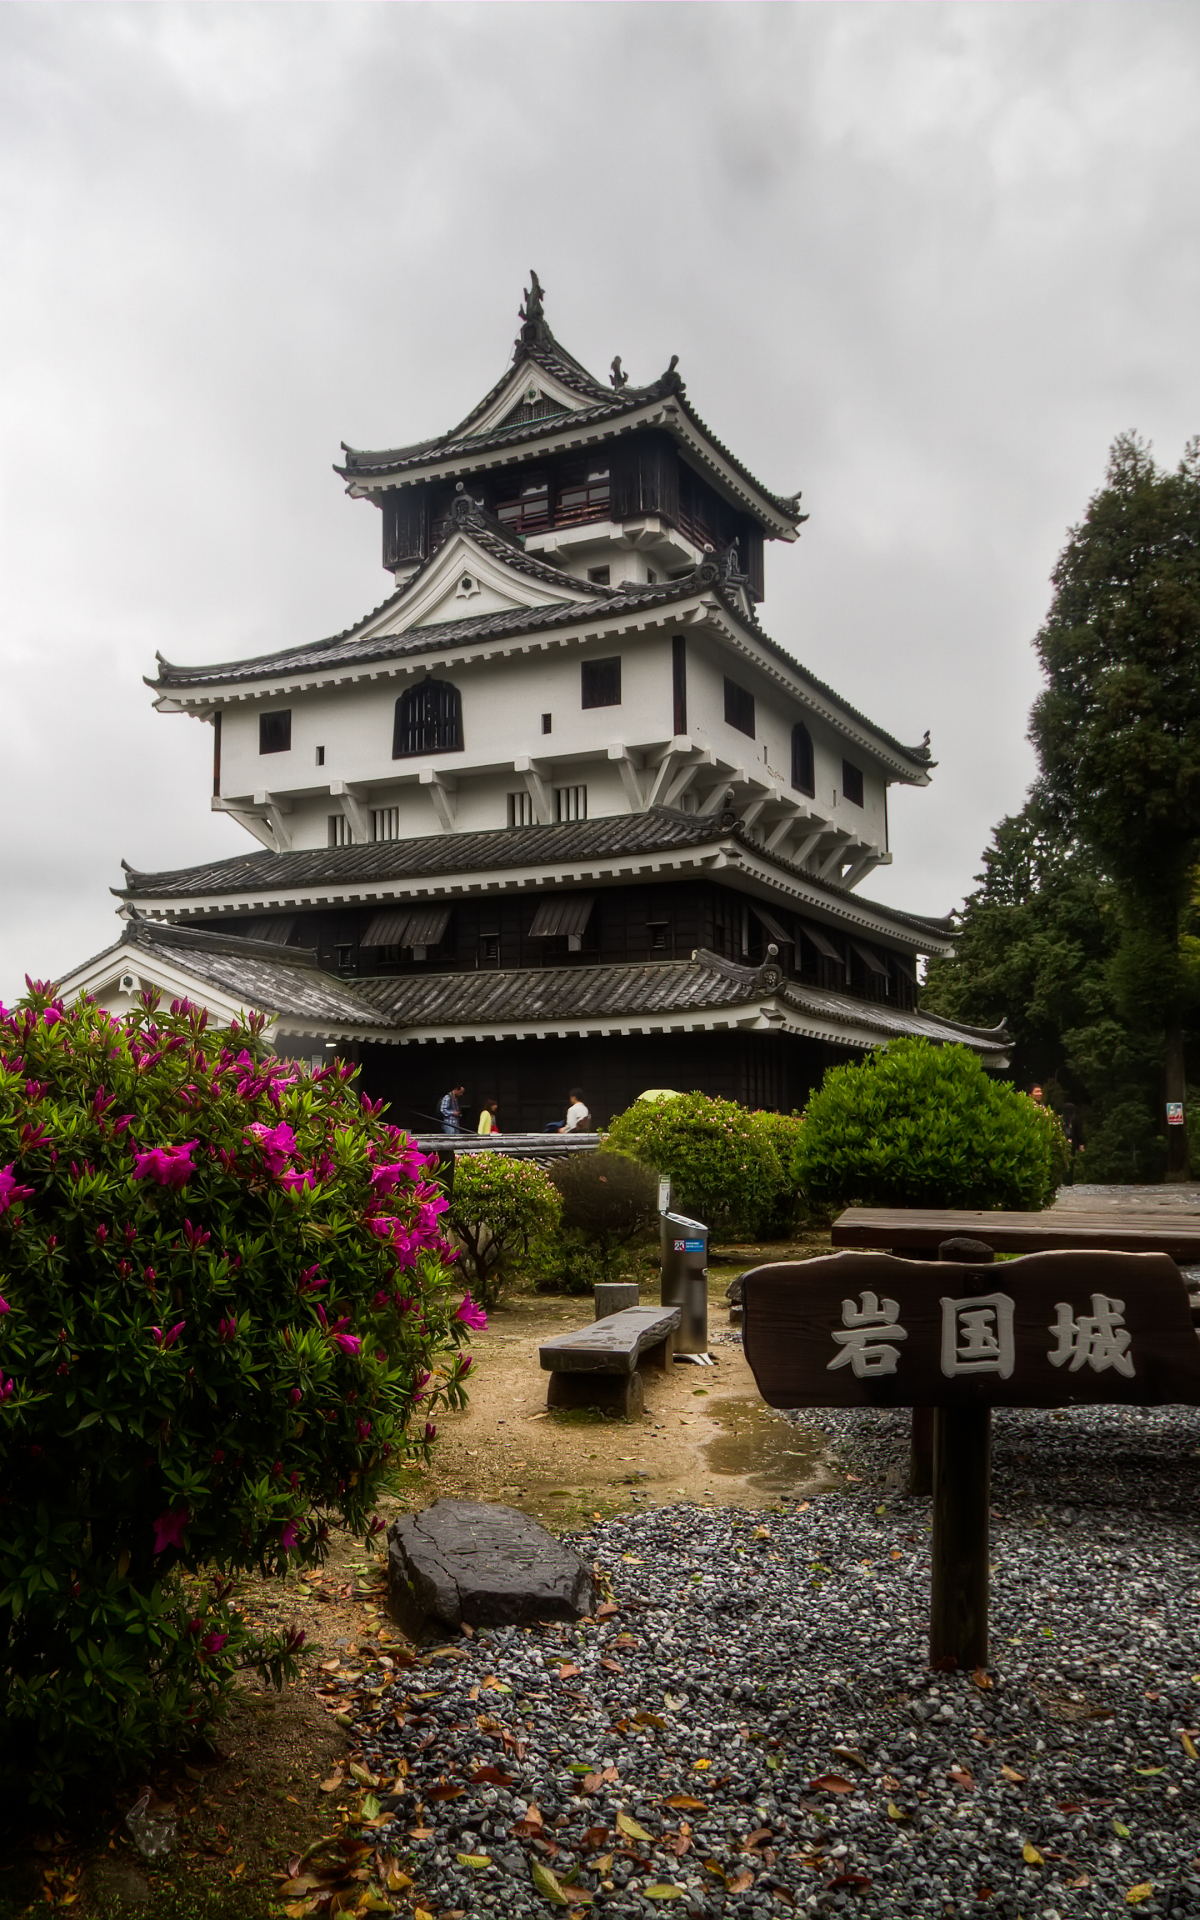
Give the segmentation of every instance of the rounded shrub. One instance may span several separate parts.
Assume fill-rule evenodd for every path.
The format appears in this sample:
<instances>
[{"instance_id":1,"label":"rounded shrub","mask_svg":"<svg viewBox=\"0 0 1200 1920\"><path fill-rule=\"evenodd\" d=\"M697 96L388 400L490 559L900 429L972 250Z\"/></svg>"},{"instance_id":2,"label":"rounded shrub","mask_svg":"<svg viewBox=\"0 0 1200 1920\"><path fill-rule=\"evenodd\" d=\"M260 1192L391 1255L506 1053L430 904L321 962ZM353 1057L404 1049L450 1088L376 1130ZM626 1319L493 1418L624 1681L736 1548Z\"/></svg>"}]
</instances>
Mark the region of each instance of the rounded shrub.
<instances>
[{"instance_id":1,"label":"rounded shrub","mask_svg":"<svg viewBox=\"0 0 1200 1920\"><path fill-rule=\"evenodd\" d=\"M348 1066L309 1075L264 1053L261 1019L213 1035L203 1010L150 995L122 1021L83 1001L70 1008L35 987L12 1014L0 1009L0 1797L55 1808L92 1772L119 1776L201 1732L240 1666L254 1665L277 1681L294 1666L295 1640L253 1631L235 1603L234 1575L321 1563L333 1522L367 1534L382 1529L370 1510L390 1462L407 1453L428 1454L437 1404L461 1405L469 1362L459 1340L482 1316L469 1300L454 1308L439 1227L445 1200L427 1180L427 1162L353 1090Z\"/></svg>"},{"instance_id":2,"label":"rounded shrub","mask_svg":"<svg viewBox=\"0 0 1200 1920\"><path fill-rule=\"evenodd\" d=\"M905 1039L873 1052L862 1061L831 1069L808 1105L791 1165L796 1181L814 1207L832 1209L851 1204L1037 1210L1048 1204L1066 1172L1066 1142L1056 1117L1010 1085L990 1078L976 1054L961 1045L939 1046L921 1039Z\"/></svg>"},{"instance_id":3,"label":"rounded shrub","mask_svg":"<svg viewBox=\"0 0 1200 1920\"><path fill-rule=\"evenodd\" d=\"M553 1162L548 1173L562 1200L561 1230L555 1237L547 1264L538 1279L539 1290L586 1294L598 1283L628 1278L637 1268L630 1244L658 1222L658 1184L656 1176L646 1167L622 1154L603 1151L570 1154Z\"/></svg>"},{"instance_id":4,"label":"rounded shrub","mask_svg":"<svg viewBox=\"0 0 1200 1920\"><path fill-rule=\"evenodd\" d=\"M804 1125L803 1114L755 1110L752 1117L774 1146L782 1171L781 1183L770 1208L762 1219L760 1231L765 1239L784 1239L807 1218L807 1206L804 1195L797 1185L792 1170L793 1163Z\"/></svg>"},{"instance_id":5,"label":"rounded shrub","mask_svg":"<svg viewBox=\"0 0 1200 1920\"><path fill-rule=\"evenodd\" d=\"M475 1290L484 1306L494 1305L514 1277L519 1263L535 1267L545 1265L562 1214L559 1192L544 1170L533 1162L488 1151L459 1154L456 1163L449 1218L470 1266Z\"/></svg>"},{"instance_id":6,"label":"rounded shrub","mask_svg":"<svg viewBox=\"0 0 1200 1920\"><path fill-rule=\"evenodd\" d=\"M694 1091L669 1098L637 1101L611 1121L606 1144L610 1150L627 1154L671 1179L676 1208L701 1220L712 1229L757 1233L769 1218L785 1180L774 1142L757 1117L736 1103Z\"/></svg>"}]
</instances>

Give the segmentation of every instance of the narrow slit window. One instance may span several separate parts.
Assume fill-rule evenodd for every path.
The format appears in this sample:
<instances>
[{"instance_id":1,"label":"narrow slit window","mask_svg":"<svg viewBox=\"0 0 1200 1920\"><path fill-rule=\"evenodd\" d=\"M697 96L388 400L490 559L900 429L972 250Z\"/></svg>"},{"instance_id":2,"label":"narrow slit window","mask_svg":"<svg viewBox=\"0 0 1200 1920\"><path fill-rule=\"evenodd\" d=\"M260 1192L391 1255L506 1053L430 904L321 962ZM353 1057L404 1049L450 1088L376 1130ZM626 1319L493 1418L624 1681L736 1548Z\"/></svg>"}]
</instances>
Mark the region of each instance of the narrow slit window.
<instances>
[{"instance_id":1,"label":"narrow slit window","mask_svg":"<svg viewBox=\"0 0 1200 1920\"><path fill-rule=\"evenodd\" d=\"M791 783L794 789L811 797L815 796L815 759L812 738L804 723L797 723L792 729L792 760Z\"/></svg>"},{"instance_id":2,"label":"narrow slit window","mask_svg":"<svg viewBox=\"0 0 1200 1920\"><path fill-rule=\"evenodd\" d=\"M675 736L687 735L687 673L686 642L683 635L677 633L672 640L673 732Z\"/></svg>"},{"instance_id":3,"label":"narrow slit window","mask_svg":"<svg viewBox=\"0 0 1200 1920\"><path fill-rule=\"evenodd\" d=\"M755 702L752 694L732 680L724 678L724 717L727 724L751 738L755 738Z\"/></svg>"},{"instance_id":4,"label":"narrow slit window","mask_svg":"<svg viewBox=\"0 0 1200 1920\"><path fill-rule=\"evenodd\" d=\"M864 806L864 777L861 769L847 760L843 760L843 795L847 801L859 807Z\"/></svg>"}]
</instances>

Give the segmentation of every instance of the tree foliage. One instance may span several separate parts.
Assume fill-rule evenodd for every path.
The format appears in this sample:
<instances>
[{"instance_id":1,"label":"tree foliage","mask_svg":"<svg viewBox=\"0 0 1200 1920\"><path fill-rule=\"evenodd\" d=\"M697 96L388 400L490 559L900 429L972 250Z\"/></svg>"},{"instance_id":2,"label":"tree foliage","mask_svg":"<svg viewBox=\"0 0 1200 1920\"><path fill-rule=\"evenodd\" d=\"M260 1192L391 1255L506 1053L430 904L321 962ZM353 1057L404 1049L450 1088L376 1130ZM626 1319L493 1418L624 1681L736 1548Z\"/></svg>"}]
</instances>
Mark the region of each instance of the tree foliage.
<instances>
[{"instance_id":1,"label":"tree foliage","mask_svg":"<svg viewBox=\"0 0 1200 1920\"><path fill-rule=\"evenodd\" d=\"M809 1103L792 1162L793 1175L814 1206L831 1209L855 1203L882 1206L1039 1209L1049 1202L1066 1169L1065 1141L1052 1113L986 1073L977 1055L968 1048L913 1039L895 1041L858 1062L830 1069Z\"/></svg>"},{"instance_id":2,"label":"tree foliage","mask_svg":"<svg viewBox=\"0 0 1200 1920\"><path fill-rule=\"evenodd\" d=\"M1041 770L1028 806L997 828L978 889L966 903L957 956L932 965L924 1004L956 1018L1007 1021L1017 1043L1014 1063L1023 1081L1052 1080L1054 1098L1086 1109L1088 1178L1143 1179L1161 1174L1169 1145L1179 1174L1186 1158L1182 1130L1164 1128L1164 1100L1185 1097L1185 1046L1197 1016L1196 943L1191 937L1196 868L1200 860L1200 443L1192 442L1175 473L1162 471L1136 436L1123 434L1112 447L1106 480L1071 533L1054 571L1052 605L1035 643L1047 680L1030 719Z\"/></svg>"},{"instance_id":3,"label":"tree foliage","mask_svg":"<svg viewBox=\"0 0 1200 1920\"><path fill-rule=\"evenodd\" d=\"M695 1092L654 1100L638 1100L611 1121L606 1143L611 1150L628 1154L672 1180L677 1207L715 1229L757 1234L770 1219L786 1180L773 1139L758 1117L736 1103Z\"/></svg>"},{"instance_id":4,"label":"tree foliage","mask_svg":"<svg viewBox=\"0 0 1200 1920\"><path fill-rule=\"evenodd\" d=\"M545 1263L560 1220L562 1205L559 1192L544 1170L532 1162L490 1151L458 1155L450 1209L450 1223L460 1240L471 1267L475 1289L484 1307L494 1305L513 1276L518 1261L534 1266Z\"/></svg>"},{"instance_id":5,"label":"tree foliage","mask_svg":"<svg viewBox=\"0 0 1200 1920\"><path fill-rule=\"evenodd\" d=\"M233 1575L321 1563L334 1519L364 1533L390 1459L429 1452L437 1404L461 1404L467 1367L440 1246L441 1195L426 1180L426 1162L351 1089L349 1068L306 1076L264 1054L260 1020L227 1035L207 1033L205 1013L180 1001L165 1012L152 994L124 1021L83 1002L69 1009L40 987L11 1014L0 1008L0 1795L54 1807L93 1770L118 1776L204 1728L238 1666L255 1664L278 1680L296 1647L252 1630L233 1602Z\"/></svg>"}]
</instances>

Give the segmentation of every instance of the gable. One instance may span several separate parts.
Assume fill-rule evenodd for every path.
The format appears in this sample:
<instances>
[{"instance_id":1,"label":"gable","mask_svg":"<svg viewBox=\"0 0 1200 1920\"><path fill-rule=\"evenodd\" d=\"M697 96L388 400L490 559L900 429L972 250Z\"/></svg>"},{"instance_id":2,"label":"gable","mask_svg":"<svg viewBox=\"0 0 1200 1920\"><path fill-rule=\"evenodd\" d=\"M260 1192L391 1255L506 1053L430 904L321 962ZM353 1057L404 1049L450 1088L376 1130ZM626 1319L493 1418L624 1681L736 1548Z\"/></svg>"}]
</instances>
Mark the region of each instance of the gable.
<instances>
[{"instance_id":1,"label":"gable","mask_svg":"<svg viewBox=\"0 0 1200 1920\"><path fill-rule=\"evenodd\" d=\"M355 631L355 639L403 633L411 628L510 611L563 604L591 604L597 595L541 562L526 558L514 547L512 565L497 550L499 543L477 541L464 526L455 529L407 585L372 622Z\"/></svg>"},{"instance_id":2,"label":"gable","mask_svg":"<svg viewBox=\"0 0 1200 1920\"><path fill-rule=\"evenodd\" d=\"M589 403L528 356L523 356L498 394L477 416L469 416L463 427L473 436L566 412L578 411Z\"/></svg>"}]
</instances>

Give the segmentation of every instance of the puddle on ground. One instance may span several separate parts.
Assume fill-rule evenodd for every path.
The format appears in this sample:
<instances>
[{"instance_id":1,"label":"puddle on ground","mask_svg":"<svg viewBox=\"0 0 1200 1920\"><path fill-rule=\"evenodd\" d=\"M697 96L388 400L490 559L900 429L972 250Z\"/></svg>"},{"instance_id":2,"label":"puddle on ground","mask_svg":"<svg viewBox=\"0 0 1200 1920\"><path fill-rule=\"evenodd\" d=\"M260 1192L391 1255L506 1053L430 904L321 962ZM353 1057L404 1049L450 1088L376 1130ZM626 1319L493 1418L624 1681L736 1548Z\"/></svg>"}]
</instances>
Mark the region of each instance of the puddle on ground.
<instances>
[{"instance_id":1,"label":"puddle on ground","mask_svg":"<svg viewBox=\"0 0 1200 1920\"><path fill-rule=\"evenodd\" d=\"M704 1446L704 1457L712 1475L745 1478L756 1490L776 1495L800 1490L811 1491L840 1484L830 1471L825 1458L825 1438L820 1433L794 1425L773 1415L757 1398L721 1400L711 1408L710 1417L724 1430Z\"/></svg>"}]
</instances>

